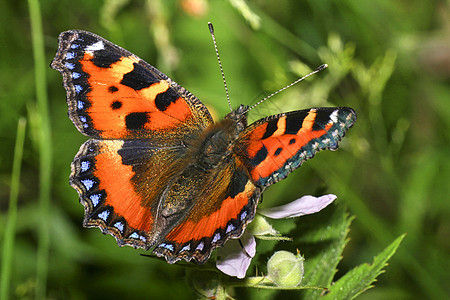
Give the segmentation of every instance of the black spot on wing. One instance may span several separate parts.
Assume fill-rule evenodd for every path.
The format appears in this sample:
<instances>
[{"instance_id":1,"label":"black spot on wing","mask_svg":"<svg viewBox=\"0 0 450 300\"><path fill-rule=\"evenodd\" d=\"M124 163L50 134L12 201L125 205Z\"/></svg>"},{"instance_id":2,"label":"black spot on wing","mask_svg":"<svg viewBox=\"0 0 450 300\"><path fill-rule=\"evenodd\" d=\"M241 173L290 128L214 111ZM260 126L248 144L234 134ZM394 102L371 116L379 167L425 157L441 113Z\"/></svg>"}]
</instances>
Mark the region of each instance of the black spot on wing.
<instances>
[{"instance_id":1,"label":"black spot on wing","mask_svg":"<svg viewBox=\"0 0 450 300\"><path fill-rule=\"evenodd\" d=\"M257 166L258 165L265 160L268 154L268 152L267 148L263 145L258 151L253 159L250 161L253 166Z\"/></svg>"},{"instance_id":2,"label":"black spot on wing","mask_svg":"<svg viewBox=\"0 0 450 300\"><path fill-rule=\"evenodd\" d=\"M179 97L179 96L173 89L169 88L168 90L164 92L157 95L155 99L155 105L159 111L164 111L168 108L170 104L174 103Z\"/></svg>"},{"instance_id":3,"label":"black spot on wing","mask_svg":"<svg viewBox=\"0 0 450 300\"><path fill-rule=\"evenodd\" d=\"M287 115L286 118L286 127L285 134L297 134L300 129L301 129L303 121L308 114L308 111L299 111L292 114Z\"/></svg>"},{"instance_id":4,"label":"black spot on wing","mask_svg":"<svg viewBox=\"0 0 450 300\"><path fill-rule=\"evenodd\" d=\"M149 71L142 66L137 63L133 63L134 69L123 76L123 78L120 83L131 88L135 90L140 90L148 87L155 83L161 81Z\"/></svg>"},{"instance_id":5,"label":"black spot on wing","mask_svg":"<svg viewBox=\"0 0 450 300\"><path fill-rule=\"evenodd\" d=\"M114 93L118 91L118 88L115 86L112 85L108 87L108 90L110 93Z\"/></svg>"},{"instance_id":6,"label":"black spot on wing","mask_svg":"<svg viewBox=\"0 0 450 300\"><path fill-rule=\"evenodd\" d=\"M234 198L240 193L244 192L246 184L248 181L248 177L245 172L241 169L237 169L233 174L229 187L228 191L227 196Z\"/></svg>"},{"instance_id":7,"label":"black spot on wing","mask_svg":"<svg viewBox=\"0 0 450 300\"><path fill-rule=\"evenodd\" d=\"M149 115L145 112L138 112L134 113L131 113L126 116L125 120L127 129L130 130L138 130L143 129L145 125L149 120Z\"/></svg>"},{"instance_id":8,"label":"black spot on wing","mask_svg":"<svg viewBox=\"0 0 450 300\"><path fill-rule=\"evenodd\" d=\"M282 149L280 146L279 149L278 147L274 153L274 156L278 156L282 151Z\"/></svg>"},{"instance_id":9,"label":"black spot on wing","mask_svg":"<svg viewBox=\"0 0 450 300\"><path fill-rule=\"evenodd\" d=\"M145 169L149 167L141 162L150 159L153 153L151 150L149 150L150 147L145 140L139 139L132 139L130 140L125 140L122 148L118 150L118 154L122 157L122 163L125 165L129 165L133 166L133 171L138 173L139 168Z\"/></svg>"},{"instance_id":10,"label":"black spot on wing","mask_svg":"<svg viewBox=\"0 0 450 300\"><path fill-rule=\"evenodd\" d=\"M122 103L121 101L117 101L117 100L111 103L111 108L114 110L120 109L122 107Z\"/></svg>"},{"instance_id":11,"label":"black spot on wing","mask_svg":"<svg viewBox=\"0 0 450 300\"><path fill-rule=\"evenodd\" d=\"M297 141L295 140L297 139L293 138L289 141L289 145L293 144Z\"/></svg>"},{"instance_id":12,"label":"black spot on wing","mask_svg":"<svg viewBox=\"0 0 450 300\"><path fill-rule=\"evenodd\" d=\"M94 51L94 56L91 60L95 66L99 67L100 68L110 68L112 64L113 64L121 60L122 56L119 54L114 52L108 51L100 50L98 51Z\"/></svg>"},{"instance_id":13,"label":"black spot on wing","mask_svg":"<svg viewBox=\"0 0 450 300\"><path fill-rule=\"evenodd\" d=\"M277 122L278 124L278 119L275 119L268 122L267 123L266 131L265 132L262 138L263 139L265 139L273 135L273 133L278 129Z\"/></svg>"},{"instance_id":14,"label":"black spot on wing","mask_svg":"<svg viewBox=\"0 0 450 300\"><path fill-rule=\"evenodd\" d=\"M314 122L312 128L313 131L318 131L323 130L330 120L330 114L336 109L327 109L325 110L317 110L317 111Z\"/></svg>"}]
</instances>

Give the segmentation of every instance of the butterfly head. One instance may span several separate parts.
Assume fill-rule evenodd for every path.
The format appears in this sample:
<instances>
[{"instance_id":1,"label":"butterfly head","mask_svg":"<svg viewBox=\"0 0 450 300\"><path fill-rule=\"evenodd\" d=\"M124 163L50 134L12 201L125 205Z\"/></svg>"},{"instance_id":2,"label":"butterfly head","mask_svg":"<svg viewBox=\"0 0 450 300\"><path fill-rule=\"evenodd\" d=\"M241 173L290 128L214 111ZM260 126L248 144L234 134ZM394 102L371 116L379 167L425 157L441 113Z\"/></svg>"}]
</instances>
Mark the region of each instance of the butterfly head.
<instances>
[{"instance_id":1,"label":"butterfly head","mask_svg":"<svg viewBox=\"0 0 450 300\"><path fill-rule=\"evenodd\" d=\"M236 130L238 133L243 131L247 126L247 115L249 106L243 105L242 104L235 110L234 110L227 115L226 114L225 120L232 120L236 127Z\"/></svg>"}]
</instances>

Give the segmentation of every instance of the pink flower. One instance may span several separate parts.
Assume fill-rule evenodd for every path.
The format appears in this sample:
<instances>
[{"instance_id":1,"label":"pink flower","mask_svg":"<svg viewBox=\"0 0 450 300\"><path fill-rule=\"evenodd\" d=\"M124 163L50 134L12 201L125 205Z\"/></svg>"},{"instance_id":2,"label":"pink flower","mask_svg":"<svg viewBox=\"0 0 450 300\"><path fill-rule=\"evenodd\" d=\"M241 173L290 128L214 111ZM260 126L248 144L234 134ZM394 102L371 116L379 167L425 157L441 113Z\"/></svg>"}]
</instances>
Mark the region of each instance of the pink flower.
<instances>
[{"instance_id":1,"label":"pink flower","mask_svg":"<svg viewBox=\"0 0 450 300\"><path fill-rule=\"evenodd\" d=\"M234 276L241 279L245 277L248 268L250 264L252 259L256 253L256 241L254 237L247 229L239 239L233 239L229 241L225 246L218 249L218 257L216 263L217 268L226 274L230 276Z\"/></svg>"},{"instance_id":2,"label":"pink flower","mask_svg":"<svg viewBox=\"0 0 450 300\"><path fill-rule=\"evenodd\" d=\"M245 277L246 272L256 252L256 241L254 235L247 229L239 239L231 240L223 247L217 250L218 258L216 264L217 268L227 275L236 277L241 279ZM299 217L300 216L316 213L324 208L334 201L338 197L332 194L328 194L320 197L306 196L291 202L285 205L267 209L262 209L257 211L262 215L274 219Z\"/></svg>"},{"instance_id":3,"label":"pink flower","mask_svg":"<svg viewBox=\"0 0 450 300\"><path fill-rule=\"evenodd\" d=\"M315 213L321 210L327 206L334 201L338 197L332 194L328 194L320 197L309 196L305 196L301 198L284 205L272 208L266 209L260 209L258 212L263 215L272 219L289 218L297 217L301 216Z\"/></svg>"}]
</instances>

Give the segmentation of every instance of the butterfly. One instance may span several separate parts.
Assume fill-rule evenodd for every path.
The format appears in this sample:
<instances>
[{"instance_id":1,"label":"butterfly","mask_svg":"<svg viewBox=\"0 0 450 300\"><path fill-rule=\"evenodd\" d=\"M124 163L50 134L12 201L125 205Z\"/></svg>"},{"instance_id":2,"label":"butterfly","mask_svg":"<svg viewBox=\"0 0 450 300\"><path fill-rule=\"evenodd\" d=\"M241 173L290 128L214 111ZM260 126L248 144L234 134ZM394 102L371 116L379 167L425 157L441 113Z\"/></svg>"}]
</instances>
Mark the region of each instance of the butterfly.
<instances>
[{"instance_id":1,"label":"butterfly","mask_svg":"<svg viewBox=\"0 0 450 300\"><path fill-rule=\"evenodd\" d=\"M99 227L103 233L114 236L119 246L128 245L149 250L171 263L181 260L205 263L214 249L224 245L227 240L240 237L249 222L253 220L262 192L271 185L283 179L322 149L336 150L341 139L357 119L353 109L346 107L314 108L284 113L263 118L249 125L247 123L248 106L241 105L215 124L210 113L199 99L154 67L128 51L95 34L79 30L70 30L60 34L58 51L50 66L62 74L64 87L67 93L68 115L78 130L90 138L82 145L71 166L70 184L76 189L84 209L84 227Z\"/></svg>"}]
</instances>

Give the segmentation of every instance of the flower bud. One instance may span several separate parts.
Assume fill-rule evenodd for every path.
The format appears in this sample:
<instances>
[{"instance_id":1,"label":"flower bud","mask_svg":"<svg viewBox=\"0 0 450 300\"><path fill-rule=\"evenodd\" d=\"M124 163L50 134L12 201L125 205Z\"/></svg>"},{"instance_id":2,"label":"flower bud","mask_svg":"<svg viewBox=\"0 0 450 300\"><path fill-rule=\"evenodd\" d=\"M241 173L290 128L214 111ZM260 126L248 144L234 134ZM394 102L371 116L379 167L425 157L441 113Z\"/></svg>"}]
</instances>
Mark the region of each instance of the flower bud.
<instances>
[{"instance_id":1,"label":"flower bud","mask_svg":"<svg viewBox=\"0 0 450 300\"><path fill-rule=\"evenodd\" d=\"M268 273L268 277L279 287L293 287L298 286L301 282L303 278L304 270L303 264L304 258L300 254L296 255L290 252L286 251L276 251L269 260L267 265Z\"/></svg>"}]
</instances>

